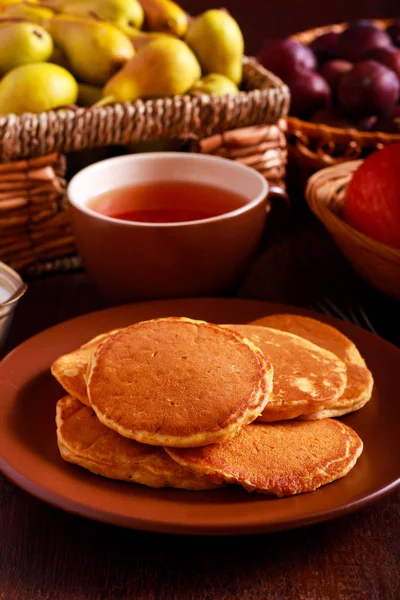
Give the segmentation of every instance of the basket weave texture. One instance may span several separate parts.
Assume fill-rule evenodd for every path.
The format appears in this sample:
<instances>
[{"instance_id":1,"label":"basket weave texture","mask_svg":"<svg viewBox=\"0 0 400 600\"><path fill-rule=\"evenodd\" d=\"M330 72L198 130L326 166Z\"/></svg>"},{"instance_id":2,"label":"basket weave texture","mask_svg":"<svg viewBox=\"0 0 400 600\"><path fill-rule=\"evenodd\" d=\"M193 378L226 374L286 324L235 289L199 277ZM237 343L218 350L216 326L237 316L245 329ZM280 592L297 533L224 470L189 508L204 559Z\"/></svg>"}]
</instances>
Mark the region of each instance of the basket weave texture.
<instances>
[{"instance_id":1,"label":"basket weave texture","mask_svg":"<svg viewBox=\"0 0 400 600\"><path fill-rule=\"evenodd\" d=\"M364 158L374 151L394 142L400 142L400 134L391 134L380 132L364 132L353 129L347 129L337 128L322 124L315 124L293 117L287 117L288 145L289 155L294 162L307 171L311 172L346 161ZM293 35L292 39L301 43L308 45L316 38L323 34L330 32L341 32L347 27L348 23L342 23L312 29ZM373 20L375 25L381 28L385 28L392 23L393 19Z\"/></svg>"},{"instance_id":2,"label":"basket weave texture","mask_svg":"<svg viewBox=\"0 0 400 600\"><path fill-rule=\"evenodd\" d=\"M219 132L263 123L274 124L289 111L289 90L281 80L263 68L255 59L246 57L243 66L243 91L235 96L179 96L126 103L103 107L81 108L66 108L39 114L10 115L0 118L0 162L7 162L20 158L41 156L55 152L65 153L106 146L121 145L144 140L191 138L201 138Z\"/></svg>"},{"instance_id":3,"label":"basket weave texture","mask_svg":"<svg viewBox=\"0 0 400 600\"><path fill-rule=\"evenodd\" d=\"M65 157L55 154L34 159L17 161L11 163L0 165L0 259L16 269L21 269L35 262L44 262L60 256L71 254L75 248L74 239L65 207Z\"/></svg>"},{"instance_id":4,"label":"basket weave texture","mask_svg":"<svg viewBox=\"0 0 400 600\"><path fill-rule=\"evenodd\" d=\"M363 278L378 289L395 298L400 300L400 249L389 247L378 242L352 228L342 220L341 215L346 187L355 171L363 161L351 161L321 170L310 178L306 191L306 197L309 205L314 214L320 219L332 236L339 248Z\"/></svg>"},{"instance_id":5,"label":"basket weave texture","mask_svg":"<svg viewBox=\"0 0 400 600\"><path fill-rule=\"evenodd\" d=\"M285 189L285 182L287 155L287 147L285 135L285 120L281 119L276 125L262 125L234 130L210 136L193 143L191 150L202 153L231 159L253 168L262 174L268 180L269 184Z\"/></svg>"}]
</instances>

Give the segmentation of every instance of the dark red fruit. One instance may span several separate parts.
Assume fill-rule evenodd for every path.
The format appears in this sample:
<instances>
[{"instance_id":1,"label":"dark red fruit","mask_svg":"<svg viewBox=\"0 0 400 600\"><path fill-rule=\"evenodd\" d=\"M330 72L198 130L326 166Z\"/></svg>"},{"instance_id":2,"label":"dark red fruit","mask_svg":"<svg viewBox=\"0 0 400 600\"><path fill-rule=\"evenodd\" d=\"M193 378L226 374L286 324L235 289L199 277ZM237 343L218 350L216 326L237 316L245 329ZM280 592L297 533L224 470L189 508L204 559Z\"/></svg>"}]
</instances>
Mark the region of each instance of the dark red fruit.
<instances>
[{"instance_id":1,"label":"dark red fruit","mask_svg":"<svg viewBox=\"0 0 400 600\"><path fill-rule=\"evenodd\" d=\"M400 91L400 84L398 79L394 72L386 67L372 60L367 60L357 63L348 73L344 74L340 81L339 85L338 94L340 106L348 112L362 116L373 115L378 115L393 110L399 99Z\"/></svg>"},{"instance_id":2,"label":"dark red fruit","mask_svg":"<svg viewBox=\"0 0 400 600\"><path fill-rule=\"evenodd\" d=\"M380 47L385 48L391 46L391 39L385 31L379 29L372 25L354 25L347 29L340 35L337 46L337 57L352 62L356 62L362 59L367 53L376 48Z\"/></svg>"},{"instance_id":3,"label":"dark red fruit","mask_svg":"<svg viewBox=\"0 0 400 600\"><path fill-rule=\"evenodd\" d=\"M357 120L351 119L348 114L343 114L339 109L335 108L333 109L323 109L318 111L312 115L310 122L324 124L329 126L344 129L356 129L362 131L370 131L373 127L378 117L372 116Z\"/></svg>"},{"instance_id":4,"label":"dark red fruit","mask_svg":"<svg viewBox=\"0 0 400 600\"><path fill-rule=\"evenodd\" d=\"M338 59L334 59L323 64L319 72L326 80L331 87L332 93L337 91L340 80L343 75L351 70L353 66L349 61Z\"/></svg>"},{"instance_id":5,"label":"dark red fruit","mask_svg":"<svg viewBox=\"0 0 400 600\"><path fill-rule=\"evenodd\" d=\"M334 32L329 32L320 36L313 41L310 45L310 47L316 56L319 62L323 62L330 59L334 58L336 55L336 48L340 33Z\"/></svg>"},{"instance_id":6,"label":"dark red fruit","mask_svg":"<svg viewBox=\"0 0 400 600\"><path fill-rule=\"evenodd\" d=\"M387 32L391 38L394 45L400 47L400 19L397 19L392 25L387 28Z\"/></svg>"},{"instance_id":7,"label":"dark red fruit","mask_svg":"<svg viewBox=\"0 0 400 600\"><path fill-rule=\"evenodd\" d=\"M348 129L349 128L355 128L355 124L347 115L343 115L339 113L336 109L322 109L314 113L310 119L311 122L319 124L324 124L332 127Z\"/></svg>"},{"instance_id":8,"label":"dark red fruit","mask_svg":"<svg viewBox=\"0 0 400 600\"><path fill-rule=\"evenodd\" d=\"M387 48L377 48L368 53L367 58L374 60L386 66L395 72L398 78L400 79L400 49L393 47Z\"/></svg>"},{"instance_id":9,"label":"dark red fruit","mask_svg":"<svg viewBox=\"0 0 400 600\"><path fill-rule=\"evenodd\" d=\"M317 65L316 59L309 47L289 39L290 38L286 38L267 42L263 47L258 57L261 64L266 68L284 79L286 75L301 70L314 70Z\"/></svg>"},{"instance_id":10,"label":"dark red fruit","mask_svg":"<svg viewBox=\"0 0 400 600\"><path fill-rule=\"evenodd\" d=\"M400 134L400 106L397 106L392 112L384 115L378 119L374 126L373 131L380 131L385 133L396 134Z\"/></svg>"},{"instance_id":11,"label":"dark red fruit","mask_svg":"<svg viewBox=\"0 0 400 600\"><path fill-rule=\"evenodd\" d=\"M291 107L290 114L305 119L309 118L313 113L322 108L328 108L331 103L331 91L325 79L317 73L309 71L302 71L293 73L287 77L286 81L290 89L291 95Z\"/></svg>"},{"instance_id":12,"label":"dark red fruit","mask_svg":"<svg viewBox=\"0 0 400 600\"><path fill-rule=\"evenodd\" d=\"M376 115L372 115L365 117L357 121L357 125L356 126L358 130L367 132L373 130L378 118Z\"/></svg>"}]
</instances>

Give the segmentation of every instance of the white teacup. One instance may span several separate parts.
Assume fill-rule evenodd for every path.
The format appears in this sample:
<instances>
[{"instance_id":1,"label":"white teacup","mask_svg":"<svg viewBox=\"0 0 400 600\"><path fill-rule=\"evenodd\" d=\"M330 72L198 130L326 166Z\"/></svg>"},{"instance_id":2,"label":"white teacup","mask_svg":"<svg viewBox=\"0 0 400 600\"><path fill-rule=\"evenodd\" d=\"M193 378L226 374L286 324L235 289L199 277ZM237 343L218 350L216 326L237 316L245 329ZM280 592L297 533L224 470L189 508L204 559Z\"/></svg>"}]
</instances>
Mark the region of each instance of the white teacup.
<instances>
[{"instance_id":1,"label":"white teacup","mask_svg":"<svg viewBox=\"0 0 400 600\"><path fill-rule=\"evenodd\" d=\"M243 274L259 244L265 222L268 191L268 182L257 171L231 160L199 154L167 152L130 155L104 160L87 167L74 176L67 188L77 245L85 267L96 285L105 296L118 301L217 294L229 288ZM100 214L89 207L95 197L108 191L137 184L171 181L202 182L243 196L244 204L233 211L203 220L174 223L157 223L125 221Z\"/></svg>"}]
</instances>

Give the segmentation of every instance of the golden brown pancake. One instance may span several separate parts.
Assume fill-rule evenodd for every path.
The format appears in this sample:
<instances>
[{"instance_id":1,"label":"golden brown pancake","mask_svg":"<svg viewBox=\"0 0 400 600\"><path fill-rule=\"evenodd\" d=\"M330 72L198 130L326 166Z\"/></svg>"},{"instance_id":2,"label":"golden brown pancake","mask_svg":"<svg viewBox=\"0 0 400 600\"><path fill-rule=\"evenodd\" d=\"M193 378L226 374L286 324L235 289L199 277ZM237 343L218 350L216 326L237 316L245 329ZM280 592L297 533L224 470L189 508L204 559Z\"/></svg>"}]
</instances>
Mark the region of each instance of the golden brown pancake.
<instances>
[{"instance_id":1,"label":"golden brown pancake","mask_svg":"<svg viewBox=\"0 0 400 600\"><path fill-rule=\"evenodd\" d=\"M122 435L143 443L163 446L194 447L229 440L244 425L254 420L262 411L271 396L273 369L260 350L240 334L206 322L176 317L157 319L136 324L121 331L102 343L92 356L87 382L88 395L91 405L102 423Z\"/></svg>"},{"instance_id":2,"label":"golden brown pancake","mask_svg":"<svg viewBox=\"0 0 400 600\"><path fill-rule=\"evenodd\" d=\"M169 455L181 465L198 473L215 478L219 477L229 483L238 483L247 490L280 496L287 496L311 491L346 475L355 464L363 448L362 440L351 428L338 421L326 419L317 421L303 422L294 421L272 424L257 423L246 426L230 442L199 448L187 449L165 448Z\"/></svg>"},{"instance_id":3,"label":"golden brown pancake","mask_svg":"<svg viewBox=\"0 0 400 600\"><path fill-rule=\"evenodd\" d=\"M252 325L229 325L257 345L272 364L274 369L273 391L271 400L266 406L258 421L267 422L290 419L315 412L321 408L325 408L336 402L343 392L346 384L346 368L344 362L332 353L298 336L285 332L269 328Z\"/></svg>"},{"instance_id":4,"label":"golden brown pancake","mask_svg":"<svg viewBox=\"0 0 400 600\"><path fill-rule=\"evenodd\" d=\"M115 333L120 330L114 330L97 336L77 349L68 354L59 357L51 366L51 371L53 375L67 392L72 396L84 404L90 406L86 388L85 375L88 368L90 357L97 347L106 339Z\"/></svg>"},{"instance_id":5,"label":"golden brown pancake","mask_svg":"<svg viewBox=\"0 0 400 600\"><path fill-rule=\"evenodd\" d=\"M144 445L120 436L100 423L93 410L70 396L67 396L58 401L56 412L57 436L59 448L62 458L68 462L79 465L92 472L108 478L134 482L157 488L164 487L172 487L193 490L213 489L219 486L206 477L191 472L171 459L162 448Z\"/></svg>"},{"instance_id":6,"label":"golden brown pancake","mask_svg":"<svg viewBox=\"0 0 400 600\"><path fill-rule=\"evenodd\" d=\"M340 416L359 409L365 405L371 397L373 385L373 377L366 365L364 360L353 342L336 329L322 322L303 316L287 314L278 314L265 317L251 324L264 326L288 332L302 337L317 345L334 353L345 362L347 369L347 383L344 392L331 408L301 417L307 420Z\"/></svg>"}]
</instances>

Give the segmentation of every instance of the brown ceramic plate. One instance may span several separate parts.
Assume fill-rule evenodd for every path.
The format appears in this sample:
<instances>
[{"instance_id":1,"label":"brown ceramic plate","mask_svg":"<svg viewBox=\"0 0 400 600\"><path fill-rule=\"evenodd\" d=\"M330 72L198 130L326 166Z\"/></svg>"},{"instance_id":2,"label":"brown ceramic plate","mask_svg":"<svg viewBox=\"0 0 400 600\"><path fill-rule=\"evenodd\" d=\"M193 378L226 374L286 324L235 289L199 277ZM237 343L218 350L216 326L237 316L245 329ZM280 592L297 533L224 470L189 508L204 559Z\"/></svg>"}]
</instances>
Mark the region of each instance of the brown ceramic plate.
<instances>
[{"instance_id":1,"label":"brown ceramic plate","mask_svg":"<svg viewBox=\"0 0 400 600\"><path fill-rule=\"evenodd\" d=\"M0 469L19 486L42 500L76 514L113 524L151 531L192 534L239 534L271 531L301 526L333 518L351 512L375 501L393 490L400 482L400 446L399 442L400 406L398 399L398 375L400 371L400 351L385 341L359 328L338 320L306 311L268 303L243 300L209 299L195 299L144 303L114 308L80 317L53 327L28 340L9 354L0 365ZM56 357L71 350L97 334L141 320L162 316L183 316L215 322L244 323L283 310L313 316L336 326L356 343L376 378L373 398L366 407L343 420L355 429L364 441L364 453L348 476L314 492L289 498L279 499L248 493L236 487L210 492L191 492L167 489L159 490L108 480L62 461L57 450L55 427L55 404L63 391L50 375L49 366Z\"/></svg>"}]
</instances>

